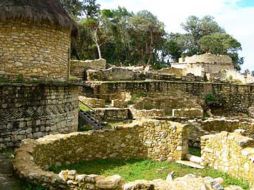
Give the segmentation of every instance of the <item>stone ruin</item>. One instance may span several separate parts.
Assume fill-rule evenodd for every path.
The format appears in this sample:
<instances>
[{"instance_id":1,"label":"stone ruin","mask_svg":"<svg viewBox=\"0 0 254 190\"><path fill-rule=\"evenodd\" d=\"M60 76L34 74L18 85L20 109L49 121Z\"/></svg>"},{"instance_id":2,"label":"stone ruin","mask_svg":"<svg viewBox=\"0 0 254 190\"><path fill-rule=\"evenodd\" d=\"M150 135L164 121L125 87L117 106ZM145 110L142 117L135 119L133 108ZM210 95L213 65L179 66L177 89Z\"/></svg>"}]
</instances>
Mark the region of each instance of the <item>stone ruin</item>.
<instances>
[{"instance_id":1,"label":"stone ruin","mask_svg":"<svg viewBox=\"0 0 254 190\"><path fill-rule=\"evenodd\" d=\"M87 76L93 73L94 78L90 77L86 83L79 92L79 102L89 108L87 112L93 112L93 117L101 123L124 122L108 129L47 136L34 140L25 140L16 152L14 167L20 177L53 189L166 189L199 189L204 186L208 189L215 189L214 184L221 180L207 177L203 178L192 175L188 175L177 179L157 180L148 181L144 180L139 180L132 182L125 182L121 176L103 176L92 174L79 174L74 170L65 170L57 174L47 171L49 166L67 163L74 163L84 160L115 158L127 159L134 158L147 158L160 161L164 160L173 161L198 159L201 166L208 166L226 172L233 176L247 180L252 185L253 180L252 171L252 143L254 135L254 121L252 117L253 94L254 90L253 86L244 86L235 84L213 83L199 81L173 80L159 80L143 78L152 75L146 71L135 68L133 72L128 67L125 80L120 80L120 75L115 75L110 72L118 72L119 69L96 70L87 70ZM189 154L188 147L196 147L201 148L201 158L196 158ZM223 106L218 100L213 100L213 96L222 98ZM231 186L224 189L242 189L239 187ZM228 118L227 112L235 116ZM125 68L121 68L121 73L125 72ZM215 104L215 108L209 106ZM218 107L222 111L218 113ZM196 182L194 187L192 181ZM224 146L219 148L219 144ZM222 112L225 116L221 117ZM159 72L157 76L161 77ZM86 125L92 124L88 122Z\"/></svg>"},{"instance_id":2,"label":"stone ruin","mask_svg":"<svg viewBox=\"0 0 254 190\"><path fill-rule=\"evenodd\" d=\"M132 182L125 182L121 176L102 176L94 174L78 174L75 170L63 171L58 174L48 171L49 166L88 160L112 158L124 159L137 158L173 161L198 160L200 167L207 166L223 171L233 176L245 179L252 185L254 180L253 170L254 130L253 110L254 100L254 85L244 85L220 80L216 82L212 79L221 70L233 70L232 60L228 57L207 54L186 58L173 66L156 71L143 66L135 67L109 67L105 60L69 61L70 35L75 33L75 24L64 11L64 18L67 23L62 26L59 22L53 23L43 19L38 22L19 22L18 18L6 20L0 20L0 38L3 42L0 46L0 77L9 82L0 82L0 150L7 148L16 148L15 157L13 164L16 173L22 178L33 183L40 184L50 189L130 190L143 189L165 189L186 190L207 189L211 190L221 186L221 179L189 175L173 180L170 175L166 180L139 180ZM95 130L85 132L78 132L78 119ZM188 150L191 146L201 148L201 157L193 157ZM224 188L228 190L234 190L242 188L233 186ZM78 79L78 83L70 82L70 78ZM104 126L109 124L110 130ZM48 1L41 1L46 5ZM83 123L79 122L81 128Z\"/></svg>"}]
</instances>

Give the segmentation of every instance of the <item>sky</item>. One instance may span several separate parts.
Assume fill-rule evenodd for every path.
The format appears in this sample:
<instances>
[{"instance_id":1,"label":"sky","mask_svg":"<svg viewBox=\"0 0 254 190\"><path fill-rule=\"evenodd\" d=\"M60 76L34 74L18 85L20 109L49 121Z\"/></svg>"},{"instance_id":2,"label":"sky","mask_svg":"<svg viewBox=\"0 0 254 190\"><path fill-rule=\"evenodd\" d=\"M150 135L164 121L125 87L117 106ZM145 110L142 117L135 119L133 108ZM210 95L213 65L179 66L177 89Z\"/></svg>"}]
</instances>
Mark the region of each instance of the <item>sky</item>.
<instances>
[{"instance_id":1,"label":"sky","mask_svg":"<svg viewBox=\"0 0 254 190\"><path fill-rule=\"evenodd\" d=\"M243 66L242 65L242 70L248 69L250 70L254 70L254 0L98 0L98 2L101 6L102 9L115 9L119 6L127 8L130 11L136 12L142 10L147 10L151 12L158 17L160 21L164 22L167 32L183 32L183 31L180 25L185 21L187 17L191 15L195 15L201 17L206 15L210 15L216 18L215 19L226 31L228 33L238 40L242 45L242 51L240 54L245 58L245 62Z\"/></svg>"}]
</instances>

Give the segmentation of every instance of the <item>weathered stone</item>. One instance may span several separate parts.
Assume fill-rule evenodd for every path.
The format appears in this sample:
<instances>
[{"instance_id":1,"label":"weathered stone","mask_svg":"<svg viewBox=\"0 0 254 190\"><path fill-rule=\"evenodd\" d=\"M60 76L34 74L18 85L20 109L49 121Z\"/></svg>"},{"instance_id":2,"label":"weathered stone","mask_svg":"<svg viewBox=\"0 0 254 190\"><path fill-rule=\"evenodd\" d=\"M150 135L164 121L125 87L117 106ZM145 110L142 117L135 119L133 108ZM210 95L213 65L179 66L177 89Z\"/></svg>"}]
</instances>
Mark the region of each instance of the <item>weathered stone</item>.
<instances>
[{"instance_id":1,"label":"weathered stone","mask_svg":"<svg viewBox=\"0 0 254 190\"><path fill-rule=\"evenodd\" d=\"M120 189L123 183L123 181L121 177L122 176L116 175L112 176L111 176L104 178L98 179L96 182L96 187L100 189Z\"/></svg>"}]
</instances>

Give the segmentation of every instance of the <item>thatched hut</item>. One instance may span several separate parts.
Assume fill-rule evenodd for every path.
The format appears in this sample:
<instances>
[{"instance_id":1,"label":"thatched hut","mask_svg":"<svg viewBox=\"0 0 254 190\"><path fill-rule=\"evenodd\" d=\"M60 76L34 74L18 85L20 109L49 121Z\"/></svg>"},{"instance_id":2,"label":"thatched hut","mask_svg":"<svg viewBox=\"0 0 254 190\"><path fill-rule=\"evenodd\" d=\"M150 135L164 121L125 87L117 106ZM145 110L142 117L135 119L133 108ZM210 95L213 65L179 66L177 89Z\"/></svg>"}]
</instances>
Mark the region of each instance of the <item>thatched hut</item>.
<instances>
[{"instance_id":1,"label":"thatched hut","mask_svg":"<svg viewBox=\"0 0 254 190\"><path fill-rule=\"evenodd\" d=\"M75 34L76 29L75 24L63 8L58 0L0 0L0 75L21 76L28 78L57 79L65 80L67 78L71 35Z\"/></svg>"}]
</instances>

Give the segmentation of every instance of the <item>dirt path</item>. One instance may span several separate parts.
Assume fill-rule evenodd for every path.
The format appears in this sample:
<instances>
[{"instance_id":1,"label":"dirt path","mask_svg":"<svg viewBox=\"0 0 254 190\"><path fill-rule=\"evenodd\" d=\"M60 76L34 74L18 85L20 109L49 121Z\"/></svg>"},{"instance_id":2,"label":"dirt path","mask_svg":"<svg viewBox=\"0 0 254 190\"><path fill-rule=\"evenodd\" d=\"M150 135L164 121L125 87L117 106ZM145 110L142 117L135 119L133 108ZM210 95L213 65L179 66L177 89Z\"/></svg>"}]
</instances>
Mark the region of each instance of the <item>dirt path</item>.
<instances>
[{"instance_id":1,"label":"dirt path","mask_svg":"<svg viewBox=\"0 0 254 190\"><path fill-rule=\"evenodd\" d=\"M0 190L21 190L20 183L18 179L13 175L13 171L11 162L7 155L0 153Z\"/></svg>"}]
</instances>

